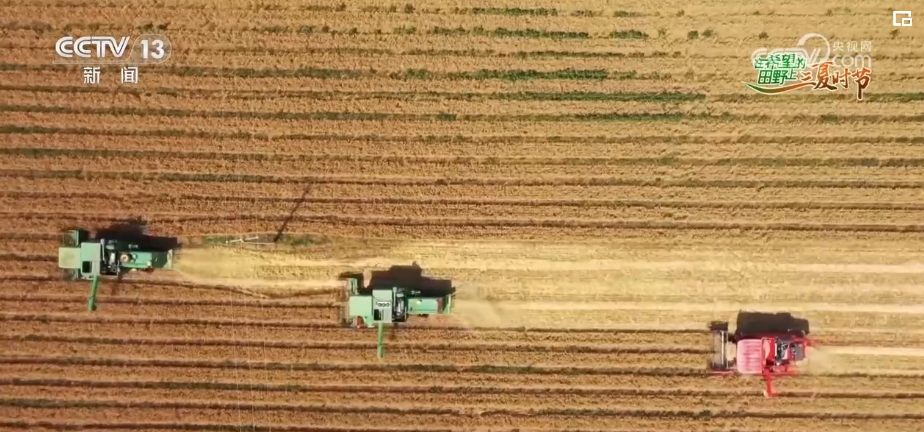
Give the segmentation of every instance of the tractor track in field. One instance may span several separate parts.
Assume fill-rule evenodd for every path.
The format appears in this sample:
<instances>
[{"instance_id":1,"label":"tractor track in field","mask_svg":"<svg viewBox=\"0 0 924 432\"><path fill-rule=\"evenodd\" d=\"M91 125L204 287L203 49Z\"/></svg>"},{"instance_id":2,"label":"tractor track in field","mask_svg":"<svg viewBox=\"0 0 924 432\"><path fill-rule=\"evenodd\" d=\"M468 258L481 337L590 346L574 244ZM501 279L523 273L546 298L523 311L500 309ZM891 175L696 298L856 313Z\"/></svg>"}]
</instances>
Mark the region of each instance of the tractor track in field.
<instances>
[{"instance_id":1,"label":"tractor track in field","mask_svg":"<svg viewBox=\"0 0 924 432\"><path fill-rule=\"evenodd\" d=\"M399 218L395 217L326 215L239 214L222 216L210 215L195 216L166 213L148 213L150 220L159 224L178 224L201 223L219 227L224 223L259 222L263 223L302 222L324 222L347 226L377 225L411 227L417 226L462 227L492 227L531 228L536 227L570 229L592 228L607 229L690 230L745 230L798 231L819 231L905 233L924 233L924 224L876 224L872 223L858 224L780 222L728 222L710 221L696 222L625 220L473 218L432 217ZM71 221L85 224L116 223L124 217L72 212L68 213L10 211L0 214L0 218L15 224L17 219L39 222L50 219L62 222Z\"/></svg>"}]
</instances>

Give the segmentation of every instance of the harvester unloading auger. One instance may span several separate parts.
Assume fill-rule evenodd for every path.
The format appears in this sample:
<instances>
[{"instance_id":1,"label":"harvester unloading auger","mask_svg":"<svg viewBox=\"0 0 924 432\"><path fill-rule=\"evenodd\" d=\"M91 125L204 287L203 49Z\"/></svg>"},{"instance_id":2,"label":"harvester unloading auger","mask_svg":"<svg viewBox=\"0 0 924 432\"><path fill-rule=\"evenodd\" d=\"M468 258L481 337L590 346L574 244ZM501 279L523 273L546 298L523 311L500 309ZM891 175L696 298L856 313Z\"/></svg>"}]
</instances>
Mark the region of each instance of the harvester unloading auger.
<instances>
[{"instance_id":1,"label":"harvester unloading auger","mask_svg":"<svg viewBox=\"0 0 924 432\"><path fill-rule=\"evenodd\" d=\"M66 278L73 280L92 280L91 290L88 301L88 310L96 311L96 296L101 276L114 277L118 280L131 271L143 271L150 272L156 269L171 269L173 265L173 250L145 250L141 244L123 239L103 238L90 238L88 230L74 229L64 234L59 252L58 266L65 271Z\"/></svg>"},{"instance_id":2,"label":"harvester unloading auger","mask_svg":"<svg viewBox=\"0 0 924 432\"><path fill-rule=\"evenodd\" d=\"M369 286L365 287L363 273L349 273L340 276L346 281L346 293L349 302L344 306L343 323L356 329L378 327L377 356L381 359L384 355L384 326L407 322L408 318L414 315L426 317L432 314L450 314L452 310L452 300L455 290L450 280L433 279L422 276L422 269L415 263L410 266L393 266L385 271L373 271Z\"/></svg>"},{"instance_id":3,"label":"harvester unloading auger","mask_svg":"<svg viewBox=\"0 0 924 432\"><path fill-rule=\"evenodd\" d=\"M762 375L766 384L765 396L775 397L772 384L774 377L798 375L797 363L806 359L806 348L815 346L814 341L808 338L809 330L809 322L804 319L794 318L790 313L766 313L741 311L737 317L737 326L734 333L729 334L729 322L714 322L710 324L713 342L713 353L709 368L716 374ZM728 343L736 346L734 359L728 356Z\"/></svg>"}]
</instances>

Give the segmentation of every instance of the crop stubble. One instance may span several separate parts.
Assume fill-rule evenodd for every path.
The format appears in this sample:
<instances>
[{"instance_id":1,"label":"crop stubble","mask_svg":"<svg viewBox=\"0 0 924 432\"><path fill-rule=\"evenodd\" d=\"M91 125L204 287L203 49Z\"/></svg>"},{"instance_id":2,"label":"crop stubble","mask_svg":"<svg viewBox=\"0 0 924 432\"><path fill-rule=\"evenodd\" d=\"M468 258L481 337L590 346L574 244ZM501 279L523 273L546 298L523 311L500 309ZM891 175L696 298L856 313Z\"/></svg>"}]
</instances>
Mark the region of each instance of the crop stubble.
<instances>
[{"instance_id":1,"label":"crop stubble","mask_svg":"<svg viewBox=\"0 0 924 432\"><path fill-rule=\"evenodd\" d=\"M481 164L443 159L242 161L227 153L214 158L4 155L0 195L5 235L35 235L2 242L2 310L4 350L0 358L0 418L34 421L165 421L179 428L202 422L350 426L401 424L410 416L433 427L593 428L827 430L914 430L920 418L873 418L873 414L913 413L920 396L877 396L873 391L924 392L919 356L885 354L890 346L922 346L923 313L900 305L916 301L922 233L837 231L746 231L730 226L543 226L536 220L555 218L705 222L730 220L840 223L846 231L863 223L916 225L922 190L918 165L879 166L884 157L917 158L916 122L858 122L856 115L920 114L920 103L876 102L842 108L816 94L779 102L747 93L739 81L753 72L745 62L718 68L718 61L743 58L757 45L789 46L792 26L811 23L822 34L874 31L860 9L817 24L831 4L806 6L803 16L763 16L770 38L756 43L751 14L770 3L697 7L669 0L646 6L639 17L571 17L572 10L600 8L591 2L572 3L557 16L524 17L449 13L445 4L414 4L418 13L373 14L359 9L380 4L364 0L347 4L348 11L306 11L277 1L221 3L224 22L206 23L210 13L180 2L158 16L188 51L174 53L177 66L252 66L256 71L192 69L143 68L140 87L151 94L59 93L0 90L7 101L4 124L26 127L24 134L4 134L2 148L51 148L363 155L543 157L546 163ZM469 320L465 297L476 292L497 303L509 326L578 326L701 327L710 320L728 318L738 304L791 307L812 321L815 334L830 347L866 347L875 354L839 353L827 367L851 376L810 375L778 381L781 391L819 391L818 396L764 400L757 379L708 377L703 369L706 353L592 352L605 344L707 347L705 333L413 328L390 333L385 362L374 360L374 333L332 327L338 312L332 307L304 307L336 301L327 293L296 300L244 301L240 295L188 285L104 284L97 313L86 314L85 284L14 279L56 275L52 234L72 225L100 226L126 216L146 216L154 233L193 236L275 230L311 180L275 177L304 174L341 178L312 184L308 197L356 200L309 202L301 214L365 215L365 219L293 220L287 229L343 236L389 237L399 245L371 253L378 261L272 264L248 269L253 279L320 281L350 268L416 260L458 283L458 315ZM396 120L371 121L157 115L92 112L29 112L22 104L249 111L490 114L494 121ZM1 85L76 86L77 69L52 69L34 59L35 48L53 43L58 33L10 28ZM689 92L717 98L676 104L657 94L635 102L472 100L419 94L425 92ZM535 113L694 111L707 107L712 114L767 115L766 119L734 122L726 118L599 122L542 122L505 116ZM155 87L223 89L406 92L372 100L316 100L270 94L268 100L167 95ZM589 32L590 38L630 27L650 34L649 40L510 38L424 35L430 27L476 27ZM878 67L895 73L875 75L870 92L907 92L919 82L920 59L908 57L881 38L872 38ZM17 5L12 19L23 24L40 10L42 23L54 26L105 19L129 24L115 7ZM291 391L299 385L368 385L370 375L387 376L393 403L415 405L417 412L389 412L360 406L353 392ZM615 79L551 79L524 74L438 79L449 72L484 69L559 70L570 68L637 73ZM100 381L112 379L199 382L191 388L22 385L2 380L25 377L54 379L67 376ZM471 386L532 386L632 388L650 393L474 392ZM220 137L221 133L305 134L376 131L390 141L349 137L293 141ZM796 159L793 166L679 165L669 158L762 158ZM273 66L296 69L300 64L355 73L378 69L367 77L274 77ZM555 164L562 157L664 157L664 165ZM212 181L136 179L132 171L263 176ZM385 23L417 27L416 35L324 35L318 27L369 32ZM573 372L538 368L478 370L479 365L504 363L597 366ZM610 408L608 412L538 412L527 418L496 407ZM794 166L830 156L868 158L860 167ZM85 172L52 180L12 171L67 169L86 165ZM542 176L615 176L624 183L556 182ZM29 127L72 127L94 121L93 131L29 135ZM477 351L425 347L442 340L499 345ZM282 49L314 49L306 60L301 52L253 54L272 34ZM265 219L182 219L217 214L264 213ZM841 123L826 123L781 115L836 113ZM317 26L311 35L278 33L270 26ZM206 381L277 386L269 389L221 389ZM686 42L686 31L714 26L717 36ZM400 388L423 383L463 388L401 393ZM460 177L475 181L403 184L423 177ZM464 135L468 142L423 142L425 135ZM783 139L777 143L721 141L744 135ZM638 142L603 143L590 136L638 136ZM793 124L818 138L785 141ZM520 134L533 140L474 141L470 138ZM865 304L858 310L812 307L823 302ZM841 416L798 419L786 414L802 410ZM699 388L743 393L707 395L669 391ZM575 349L563 352L521 352L513 348L551 349L563 343ZM60 409L14 398L56 398ZM468 217L464 225L423 218L436 216ZM356 411L353 417L319 408L312 402ZM712 64L694 72L684 65L712 56ZM654 373L655 365L685 366L687 371ZM547 140L565 131L588 142ZM704 422L699 411L675 411L684 407L710 408L712 417ZM317 341L359 342L363 345L319 347ZM167 129L181 132L179 138L146 138ZM124 178L89 179L107 169ZM672 18L655 20L647 10L668 11ZM508 226L486 225L483 218L508 219ZM532 0L521 8L562 7ZM66 214L89 206L100 214ZM548 306L582 301L581 309ZM222 40L234 34L238 51ZM380 184L345 181L374 177ZM466 0L455 7L487 7ZM607 367L636 367L640 370L606 371ZM376 55L353 48L391 50ZM512 179L477 185L487 177ZM204 129L207 137L181 134ZM651 411L613 411L623 406ZM603 260L617 267L592 268ZM455 371L449 363L474 365Z\"/></svg>"}]
</instances>

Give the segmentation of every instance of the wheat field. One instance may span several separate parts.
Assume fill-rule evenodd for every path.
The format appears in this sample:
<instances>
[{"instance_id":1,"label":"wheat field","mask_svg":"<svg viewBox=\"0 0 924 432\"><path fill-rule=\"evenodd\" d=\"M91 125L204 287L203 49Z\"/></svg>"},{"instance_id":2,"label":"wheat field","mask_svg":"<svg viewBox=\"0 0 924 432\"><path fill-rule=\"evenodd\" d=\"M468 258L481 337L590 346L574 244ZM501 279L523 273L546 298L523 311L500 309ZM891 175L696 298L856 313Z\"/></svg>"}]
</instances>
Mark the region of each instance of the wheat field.
<instances>
[{"instance_id":1,"label":"wheat field","mask_svg":"<svg viewBox=\"0 0 924 432\"><path fill-rule=\"evenodd\" d=\"M127 3L68 0L1 1L0 97L0 430L216 430L396 432L529 431L924 431L924 106L921 29L889 25L891 4L869 2L595 1L426 2L230 0L138 0ZM777 381L778 399L764 399L761 380L710 375L708 321L730 319L739 310L785 311L809 319L820 346L804 375ZM458 289L453 317L432 317L389 332L384 360L375 356L375 333L341 327L338 273L416 262L431 276L451 278ZM86 312L88 284L60 280L56 253L61 231L141 220L149 234L179 236L191 246L178 253L177 270L102 283L98 312ZM758 80L748 57L757 47L790 48L806 33L819 33L832 41L871 41L872 81L859 102L855 88L761 96L743 85ZM175 47L167 63L139 67L139 84L119 84L119 67L102 66L101 84L83 84L80 67L53 64L55 42L62 36L151 34L166 34ZM288 243L273 250L215 246L226 239L285 232Z\"/></svg>"}]
</instances>

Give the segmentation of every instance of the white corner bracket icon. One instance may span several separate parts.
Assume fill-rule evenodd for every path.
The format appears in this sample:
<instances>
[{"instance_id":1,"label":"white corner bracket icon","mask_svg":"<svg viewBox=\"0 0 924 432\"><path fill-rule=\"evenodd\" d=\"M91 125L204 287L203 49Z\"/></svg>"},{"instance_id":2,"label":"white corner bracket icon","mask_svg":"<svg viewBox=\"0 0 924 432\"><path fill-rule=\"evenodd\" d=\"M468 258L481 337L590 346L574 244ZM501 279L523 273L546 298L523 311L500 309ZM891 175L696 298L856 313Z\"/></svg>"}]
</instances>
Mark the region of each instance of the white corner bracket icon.
<instances>
[{"instance_id":1,"label":"white corner bracket icon","mask_svg":"<svg viewBox=\"0 0 924 432\"><path fill-rule=\"evenodd\" d=\"M893 11L893 26L908 27L912 27L912 15L911 11ZM897 18L901 17L900 22Z\"/></svg>"}]
</instances>

